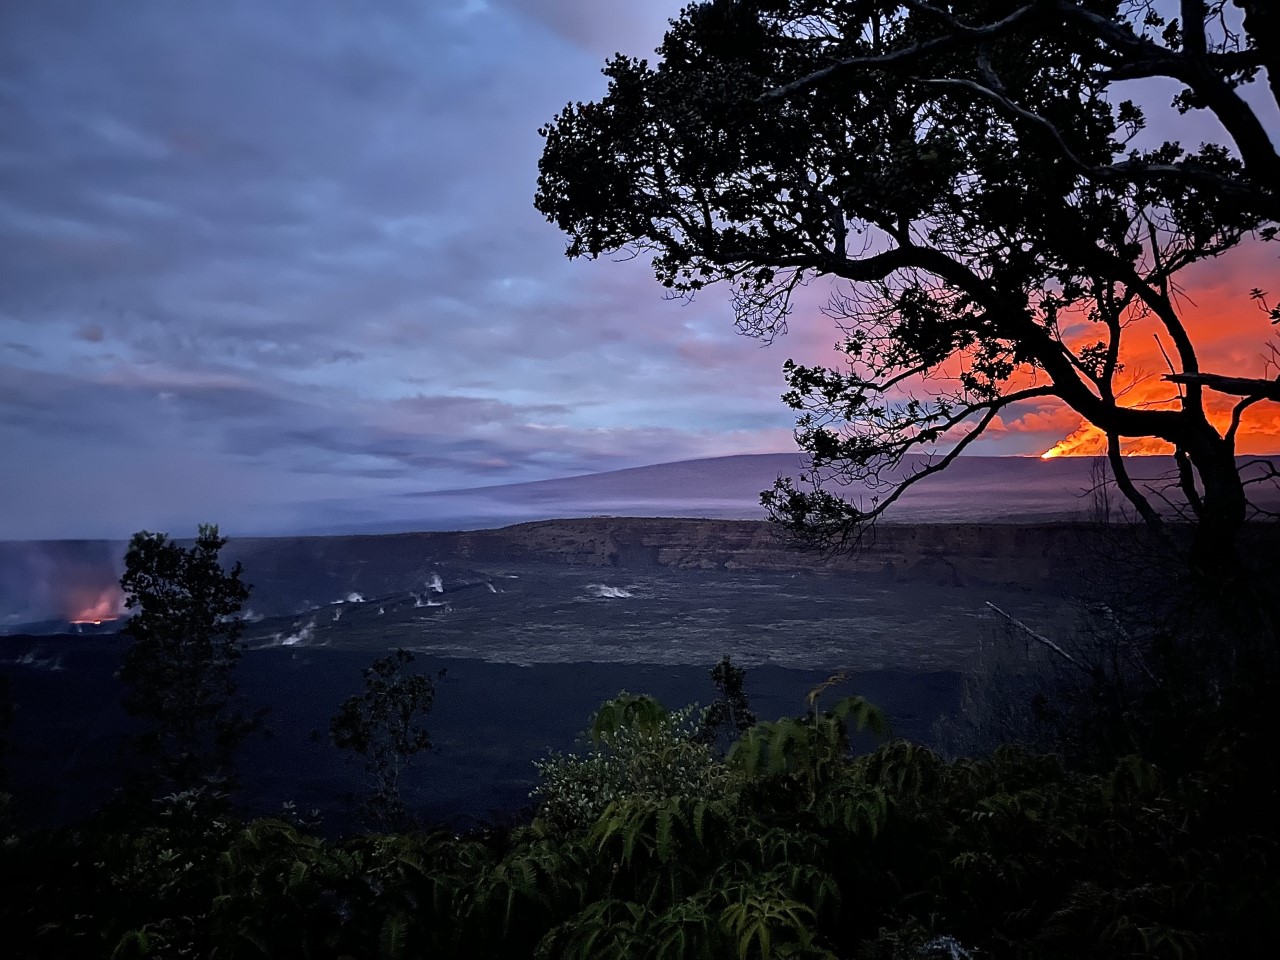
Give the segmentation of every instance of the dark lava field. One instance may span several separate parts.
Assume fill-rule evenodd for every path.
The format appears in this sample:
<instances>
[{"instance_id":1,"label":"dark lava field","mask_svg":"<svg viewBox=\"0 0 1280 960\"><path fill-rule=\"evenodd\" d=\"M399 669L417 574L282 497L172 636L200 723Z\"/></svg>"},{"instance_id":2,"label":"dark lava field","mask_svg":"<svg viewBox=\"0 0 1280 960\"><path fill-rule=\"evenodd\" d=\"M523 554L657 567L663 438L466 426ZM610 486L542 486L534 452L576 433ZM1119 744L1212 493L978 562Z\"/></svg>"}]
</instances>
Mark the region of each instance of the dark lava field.
<instances>
[{"instance_id":1,"label":"dark lava field","mask_svg":"<svg viewBox=\"0 0 1280 960\"><path fill-rule=\"evenodd\" d=\"M336 829L346 823L346 796L359 788L360 774L325 741L328 719L361 684L360 669L391 648L410 648L424 673L446 669L428 725L436 748L415 762L408 784L409 800L428 819L462 825L522 807L536 779L532 762L552 750L570 750L599 702L623 689L653 693L671 708L715 698L707 671L725 653L748 669L747 690L762 719L803 712L805 692L838 670L848 678L832 696L858 692L885 708L898 734L928 742L959 700L963 672L977 665L982 645L1006 628L987 602L1050 634L1068 625L1086 561L1102 549L1090 533L1067 525L886 527L863 552L829 562L780 542L767 524L729 521L591 518L464 533L238 541L229 547L254 585L239 681L249 707L267 707L270 735L252 740L241 757L242 803L250 812L271 813L285 801L320 810ZM126 638L53 621L0 638L0 668L9 677L18 709L9 766L20 819L29 823L65 822L87 814L117 786L127 725L114 676Z\"/></svg>"}]
</instances>

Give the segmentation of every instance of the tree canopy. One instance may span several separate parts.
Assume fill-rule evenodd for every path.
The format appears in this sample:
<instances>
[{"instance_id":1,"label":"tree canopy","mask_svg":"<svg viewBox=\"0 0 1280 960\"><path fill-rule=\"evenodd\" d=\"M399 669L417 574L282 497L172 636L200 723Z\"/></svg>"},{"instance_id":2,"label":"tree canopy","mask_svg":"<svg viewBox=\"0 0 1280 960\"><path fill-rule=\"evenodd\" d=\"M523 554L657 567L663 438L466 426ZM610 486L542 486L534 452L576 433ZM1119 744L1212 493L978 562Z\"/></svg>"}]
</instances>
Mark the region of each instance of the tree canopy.
<instances>
[{"instance_id":1,"label":"tree canopy","mask_svg":"<svg viewBox=\"0 0 1280 960\"><path fill-rule=\"evenodd\" d=\"M776 518L830 542L841 542L888 508L910 485L948 465L1012 403L1055 398L1101 431L1118 486L1150 524L1159 526L1162 514L1128 476L1120 451L1126 438L1155 438L1170 445L1177 461L1176 505L1198 523L1195 557L1202 569L1231 561L1236 532L1248 516L1247 483L1236 461L1236 439L1247 407L1280 397L1276 382L1203 370L1177 275L1194 263L1222 255L1250 237L1272 240L1280 217L1280 160L1255 101L1280 101L1280 47L1275 6L1261 0L1184 0L1178 5L1134 0L717 0L689 5L669 27L655 64L619 55L607 63L608 93L597 102L570 104L541 131L546 140L535 206L569 235L568 256L651 252L656 278L678 296L721 281L732 285L738 328L767 339L784 330L796 290L817 276L842 280L827 309L842 329L842 368L786 363L787 402L799 412L797 440L813 461L803 489L784 481L764 499ZM1211 114L1222 136L1196 145L1155 139L1126 82L1151 78L1172 82L1176 110ZM1129 395L1136 375L1125 369L1125 344L1155 334L1169 357L1168 402L1141 404ZM870 504L848 502L829 490L856 479L881 493ZM1228 418L1212 417L1207 391L1231 394Z\"/></svg>"},{"instance_id":2,"label":"tree canopy","mask_svg":"<svg viewBox=\"0 0 1280 960\"><path fill-rule=\"evenodd\" d=\"M196 789L229 777L233 751L259 723L238 710L234 668L241 654L240 637L245 626L238 614L252 589L242 581L240 563L225 571L217 556L227 541L214 525L200 525L197 539L188 547L161 534L142 531L133 536L125 558L126 570L121 580L128 608L135 611L122 631L132 639L120 672L126 709L148 726L134 743L155 765L151 773L162 788Z\"/></svg>"}]
</instances>

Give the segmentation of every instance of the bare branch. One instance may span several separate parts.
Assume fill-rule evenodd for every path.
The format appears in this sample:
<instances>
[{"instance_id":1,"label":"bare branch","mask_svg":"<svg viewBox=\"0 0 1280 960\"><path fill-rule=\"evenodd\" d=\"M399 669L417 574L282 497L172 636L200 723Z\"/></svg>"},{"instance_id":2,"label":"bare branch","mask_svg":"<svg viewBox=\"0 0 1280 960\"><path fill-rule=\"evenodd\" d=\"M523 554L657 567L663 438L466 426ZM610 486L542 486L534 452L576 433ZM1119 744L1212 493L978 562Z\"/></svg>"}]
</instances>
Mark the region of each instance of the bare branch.
<instances>
[{"instance_id":1,"label":"bare branch","mask_svg":"<svg viewBox=\"0 0 1280 960\"><path fill-rule=\"evenodd\" d=\"M1198 372L1185 372L1165 375L1162 379L1181 384L1198 384L1218 392L1239 396L1256 397L1260 400L1280 402L1280 379L1268 380L1257 378L1246 378Z\"/></svg>"},{"instance_id":2,"label":"bare branch","mask_svg":"<svg viewBox=\"0 0 1280 960\"><path fill-rule=\"evenodd\" d=\"M1108 460L1118 487L1128 500L1132 503L1148 526L1154 529L1160 529L1164 526L1160 515L1137 489L1129 475L1121 453L1120 438L1114 433L1107 433L1107 452Z\"/></svg>"},{"instance_id":3,"label":"bare branch","mask_svg":"<svg viewBox=\"0 0 1280 960\"><path fill-rule=\"evenodd\" d=\"M1173 454L1178 471L1178 484L1194 514L1198 517L1204 516L1204 503L1196 484L1192 461L1186 451L1178 446Z\"/></svg>"},{"instance_id":4,"label":"bare branch","mask_svg":"<svg viewBox=\"0 0 1280 960\"><path fill-rule=\"evenodd\" d=\"M953 449L935 461L931 462L898 483L893 491L863 515L863 522L872 521L884 512L912 486L922 480L945 469L955 460L974 439L981 435L1000 410L1013 403L1032 398L1054 396L1054 391L1050 386L1029 389L1006 395L988 404L974 405L968 413L974 412L978 409L986 408L977 425L958 441Z\"/></svg>"},{"instance_id":5,"label":"bare branch","mask_svg":"<svg viewBox=\"0 0 1280 960\"><path fill-rule=\"evenodd\" d=\"M1234 450L1236 437L1241 424L1244 411L1249 407L1263 400L1263 397L1254 395L1243 399L1234 405L1232 409L1229 427L1225 435L1225 439Z\"/></svg>"},{"instance_id":6,"label":"bare branch","mask_svg":"<svg viewBox=\"0 0 1280 960\"><path fill-rule=\"evenodd\" d=\"M1088 667L1057 644L1035 631L1024 623L1006 612L988 600L985 605L1028 637L1038 642L1088 675L1091 673Z\"/></svg>"}]
</instances>

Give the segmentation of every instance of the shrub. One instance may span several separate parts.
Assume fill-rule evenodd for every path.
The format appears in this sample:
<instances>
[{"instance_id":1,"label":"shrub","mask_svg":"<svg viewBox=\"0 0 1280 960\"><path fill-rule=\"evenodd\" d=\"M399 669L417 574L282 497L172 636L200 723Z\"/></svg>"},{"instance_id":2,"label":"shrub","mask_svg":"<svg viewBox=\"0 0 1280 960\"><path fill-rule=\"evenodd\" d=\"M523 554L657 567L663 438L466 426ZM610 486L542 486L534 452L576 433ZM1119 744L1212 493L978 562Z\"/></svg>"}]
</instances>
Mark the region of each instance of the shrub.
<instances>
[{"instance_id":1,"label":"shrub","mask_svg":"<svg viewBox=\"0 0 1280 960\"><path fill-rule=\"evenodd\" d=\"M594 746L584 754L552 754L535 764L542 781L531 794L537 805L539 821L566 831L582 830L595 823L612 801L636 797L658 800L686 797L724 797L737 791L738 777L718 760L711 748L697 737L699 727L693 706L669 714L652 698L622 694L602 706L593 723Z\"/></svg>"}]
</instances>

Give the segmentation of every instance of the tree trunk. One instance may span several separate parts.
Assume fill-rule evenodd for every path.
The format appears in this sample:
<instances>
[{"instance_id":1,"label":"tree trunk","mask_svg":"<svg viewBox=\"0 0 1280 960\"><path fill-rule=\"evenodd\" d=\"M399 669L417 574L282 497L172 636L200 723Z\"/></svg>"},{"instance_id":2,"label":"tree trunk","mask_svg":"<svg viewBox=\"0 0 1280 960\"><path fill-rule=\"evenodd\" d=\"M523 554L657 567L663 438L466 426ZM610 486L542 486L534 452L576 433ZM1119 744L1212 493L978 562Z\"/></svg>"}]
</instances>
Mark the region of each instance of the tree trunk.
<instances>
[{"instance_id":1,"label":"tree trunk","mask_svg":"<svg viewBox=\"0 0 1280 960\"><path fill-rule=\"evenodd\" d=\"M1280 5L1274 0L1234 0L1234 4L1244 12L1244 26L1262 55L1275 102L1280 103Z\"/></svg>"},{"instance_id":2,"label":"tree trunk","mask_svg":"<svg viewBox=\"0 0 1280 960\"><path fill-rule=\"evenodd\" d=\"M1215 580L1231 579L1239 570L1237 539L1246 517L1247 500L1231 444L1224 440L1206 423L1194 443L1187 444L1186 451L1199 476L1202 488L1201 509L1191 548L1191 563L1196 572Z\"/></svg>"}]
</instances>

